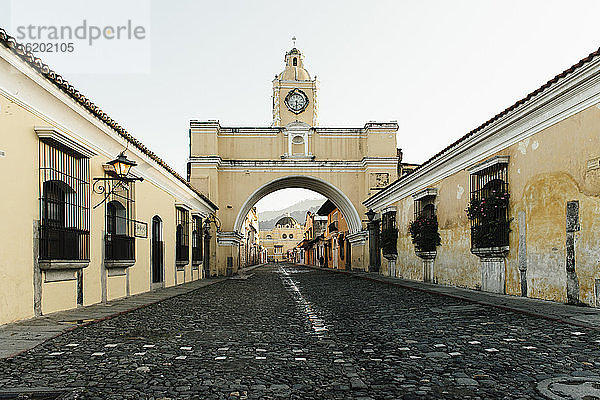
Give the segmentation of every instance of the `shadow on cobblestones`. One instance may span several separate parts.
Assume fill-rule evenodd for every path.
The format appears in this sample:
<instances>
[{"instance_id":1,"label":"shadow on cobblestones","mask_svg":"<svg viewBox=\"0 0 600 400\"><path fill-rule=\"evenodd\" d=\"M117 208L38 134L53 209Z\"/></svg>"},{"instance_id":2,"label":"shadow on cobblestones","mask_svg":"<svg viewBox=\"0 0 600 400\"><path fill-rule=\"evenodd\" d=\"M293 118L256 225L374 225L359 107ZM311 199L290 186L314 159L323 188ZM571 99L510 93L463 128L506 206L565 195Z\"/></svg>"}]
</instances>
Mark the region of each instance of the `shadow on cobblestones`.
<instances>
[{"instance_id":1,"label":"shadow on cobblestones","mask_svg":"<svg viewBox=\"0 0 600 400\"><path fill-rule=\"evenodd\" d=\"M289 398L304 399L493 398L541 398L536 384L545 379L566 375L582 377L598 375L600 337L598 333L545 320L343 275L288 266L267 265L245 280L229 280L104 321L72 331L11 359L0 360L0 389L27 387L69 389L71 399L245 399Z\"/></svg>"}]
</instances>

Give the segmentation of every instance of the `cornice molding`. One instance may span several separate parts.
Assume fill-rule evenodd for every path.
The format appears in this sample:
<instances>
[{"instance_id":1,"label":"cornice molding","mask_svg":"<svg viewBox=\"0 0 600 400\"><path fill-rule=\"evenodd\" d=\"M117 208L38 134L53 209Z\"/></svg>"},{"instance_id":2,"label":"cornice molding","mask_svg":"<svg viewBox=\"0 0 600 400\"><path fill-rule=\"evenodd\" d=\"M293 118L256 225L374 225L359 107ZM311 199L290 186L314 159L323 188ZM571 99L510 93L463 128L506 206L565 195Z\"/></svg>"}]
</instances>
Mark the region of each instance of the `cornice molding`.
<instances>
[{"instance_id":1,"label":"cornice molding","mask_svg":"<svg viewBox=\"0 0 600 400\"><path fill-rule=\"evenodd\" d=\"M363 230L354 233L350 233L346 236L352 247L363 245L367 244L368 238L368 231Z\"/></svg>"},{"instance_id":2,"label":"cornice molding","mask_svg":"<svg viewBox=\"0 0 600 400\"><path fill-rule=\"evenodd\" d=\"M437 196L438 192L438 188L427 188L425 189L420 191L412 195L413 199L416 200L422 199L429 196Z\"/></svg>"},{"instance_id":3,"label":"cornice molding","mask_svg":"<svg viewBox=\"0 0 600 400\"><path fill-rule=\"evenodd\" d=\"M70 149L85 158L90 158L98 154L89 147L64 133L53 127L41 126L36 126L33 128L40 140L52 142L56 142Z\"/></svg>"},{"instance_id":4,"label":"cornice molding","mask_svg":"<svg viewBox=\"0 0 600 400\"><path fill-rule=\"evenodd\" d=\"M217 243L222 246L237 246L243 241L243 236L240 232L234 231L224 232L226 231L218 231L217 234Z\"/></svg>"},{"instance_id":5,"label":"cornice molding","mask_svg":"<svg viewBox=\"0 0 600 400\"><path fill-rule=\"evenodd\" d=\"M573 73L561 79L543 92L523 103L518 107L499 118L471 136L465 137L439 155L427 162L412 173L398 180L363 202L366 207L376 209L400 200L423 188L431 185L507 148L548 128L600 102L600 58L596 58Z\"/></svg>"},{"instance_id":6,"label":"cornice molding","mask_svg":"<svg viewBox=\"0 0 600 400\"><path fill-rule=\"evenodd\" d=\"M495 165L500 164L508 164L511 157L508 156L499 155L487 160L486 160L471 167L466 170L471 174L474 174Z\"/></svg>"},{"instance_id":7,"label":"cornice molding","mask_svg":"<svg viewBox=\"0 0 600 400\"><path fill-rule=\"evenodd\" d=\"M368 169L372 168L391 169L396 169L398 160L398 157L366 157L360 160L312 160L304 158L295 158L291 157L277 160L224 160L217 156L190 157L187 162L191 164L192 168L215 167L222 169L234 169L238 168L253 169L271 168L274 169L295 167L293 168L329 169L327 168L348 169Z\"/></svg>"}]
</instances>

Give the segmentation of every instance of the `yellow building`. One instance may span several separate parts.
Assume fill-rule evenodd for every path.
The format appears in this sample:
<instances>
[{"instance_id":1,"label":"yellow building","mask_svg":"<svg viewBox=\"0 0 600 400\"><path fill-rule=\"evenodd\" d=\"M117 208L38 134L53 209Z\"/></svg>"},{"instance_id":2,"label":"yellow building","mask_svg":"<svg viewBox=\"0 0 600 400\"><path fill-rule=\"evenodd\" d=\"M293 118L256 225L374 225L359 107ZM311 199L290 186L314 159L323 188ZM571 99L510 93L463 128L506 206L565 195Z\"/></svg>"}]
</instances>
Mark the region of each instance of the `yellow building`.
<instances>
[{"instance_id":1,"label":"yellow building","mask_svg":"<svg viewBox=\"0 0 600 400\"><path fill-rule=\"evenodd\" d=\"M368 259L366 244L367 234L362 221L367 210L362 204L363 200L396 179L400 169L396 141L398 125L395 121L383 122L367 122L363 126L351 128L322 127L318 125L318 81L307 70L302 53L296 47L285 53L283 71L277 74L272 83L273 99L265 99L265 103L272 105L273 118L269 126L255 127L228 127L215 120L190 121L190 154L188 166L191 184L220 206L218 213L223 228L216 238L219 273L223 274L226 263L232 261L234 270L240 266L240 248L242 224L249 210L263 197L275 191L286 188L305 188L319 193L336 204L348 225L348 240L352 247L351 266L355 269L366 269Z\"/></svg>"},{"instance_id":2,"label":"yellow building","mask_svg":"<svg viewBox=\"0 0 600 400\"><path fill-rule=\"evenodd\" d=\"M300 250L300 258L299 262L306 265L323 266L325 254L324 235L326 230L328 218L325 216L318 215L309 211L306 215L304 227L303 240L297 245Z\"/></svg>"},{"instance_id":3,"label":"yellow building","mask_svg":"<svg viewBox=\"0 0 600 400\"><path fill-rule=\"evenodd\" d=\"M289 216L286 216L279 219L272 230L260 230L261 241L267 252L267 257L268 261L280 261L291 260L291 253L299 242L302 241L304 229L295 219Z\"/></svg>"},{"instance_id":4,"label":"yellow building","mask_svg":"<svg viewBox=\"0 0 600 400\"><path fill-rule=\"evenodd\" d=\"M331 268L342 269L349 269L349 261L351 258L351 248L348 241L348 228L345 220L342 214L336 206L328 199L316 212L317 215L326 218L325 229L323 233L323 241L324 245L323 258L323 262L322 266Z\"/></svg>"},{"instance_id":5,"label":"yellow building","mask_svg":"<svg viewBox=\"0 0 600 400\"><path fill-rule=\"evenodd\" d=\"M370 257L372 269L391 275L489 291L594 306L600 306L600 248L598 244L600 228L600 102L600 54L595 52L446 148L420 166L365 201L364 205L373 210L370 235L373 240L381 223L384 227L386 255L381 259L375 251Z\"/></svg>"},{"instance_id":6,"label":"yellow building","mask_svg":"<svg viewBox=\"0 0 600 400\"><path fill-rule=\"evenodd\" d=\"M250 266L265 262L266 259L263 254L263 248L260 243L259 226L259 221L257 212L255 207L253 207L245 218L241 232L243 239L240 244L241 264L243 266Z\"/></svg>"},{"instance_id":7,"label":"yellow building","mask_svg":"<svg viewBox=\"0 0 600 400\"><path fill-rule=\"evenodd\" d=\"M175 285L202 278L203 255L215 249L206 247L201 252L203 220L218 210L216 206L160 159L60 76L45 65L0 29L0 186L5 190L0 215L2 226L0 233L0 324L79 306L102 302L150 290L158 287ZM127 160L136 162L128 174L113 165L127 167Z\"/></svg>"}]
</instances>

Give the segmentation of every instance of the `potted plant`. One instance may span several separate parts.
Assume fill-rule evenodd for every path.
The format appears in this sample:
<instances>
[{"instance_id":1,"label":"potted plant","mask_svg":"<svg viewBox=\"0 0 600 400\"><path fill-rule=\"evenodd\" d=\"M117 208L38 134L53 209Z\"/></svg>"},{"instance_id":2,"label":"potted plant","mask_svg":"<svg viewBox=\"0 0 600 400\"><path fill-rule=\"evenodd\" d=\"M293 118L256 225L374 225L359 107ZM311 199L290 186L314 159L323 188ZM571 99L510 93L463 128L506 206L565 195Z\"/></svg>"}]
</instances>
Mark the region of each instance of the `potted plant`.
<instances>
[{"instance_id":1,"label":"potted plant","mask_svg":"<svg viewBox=\"0 0 600 400\"><path fill-rule=\"evenodd\" d=\"M420 215L410 224L409 229L412 238L412 242L415 246L416 253L435 252L437 247L442 242L438 230L438 224L436 215L432 216Z\"/></svg>"},{"instance_id":2,"label":"potted plant","mask_svg":"<svg viewBox=\"0 0 600 400\"><path fill-rule=\"evenodd\" d=\"M380 239L380 245L382 249L384 257L389 258L389 256L397 256L397 247L398 229L394 226L383 229L382 228Z\"/></svg>"},{"instance_id":3,"label":"potted plant","mask_svg":"<svg viewBox=\"0 0 600 400\"><path fill-rule=\"evenodd\" d=\"M490 190L485 197L477 198L472 198L466 211L468 218L471 222L471 245L472 249L486 249L503 247L508 246L508 235L510 231L510 219L508 218L509 192L502 190Z\"/></svg>"}]
</instances>

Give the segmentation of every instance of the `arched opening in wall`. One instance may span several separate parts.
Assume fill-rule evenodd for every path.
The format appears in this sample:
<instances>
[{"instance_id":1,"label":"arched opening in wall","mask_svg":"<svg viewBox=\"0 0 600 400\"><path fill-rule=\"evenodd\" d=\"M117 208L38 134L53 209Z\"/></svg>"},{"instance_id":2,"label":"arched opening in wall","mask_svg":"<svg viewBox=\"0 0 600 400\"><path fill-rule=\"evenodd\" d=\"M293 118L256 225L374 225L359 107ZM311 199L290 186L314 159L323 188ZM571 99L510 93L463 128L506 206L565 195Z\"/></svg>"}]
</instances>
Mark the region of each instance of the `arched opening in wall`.
<instances>
[{"instance_id":1,"label":"arched opening in wall","mask_svg":"<svg viewBox=\"0 0 600 400\"><path fill-rule=\"evenodd\" d=\"M330 183L317 178L305 176L292 176L274 180L255 190L240 209L234 227L245 239L249 226L258 223L259 229L257 240L258 253L263 255L261 262L270 261L288 261L302 264L344 269L350 267L351 260L348 236L362 231L362 223L355 208L346 195ZM247 245L240 245L240 258L244 263L250 250ZM246 239L240 243L247 243Z\"/></svg>"}]
</instances>

